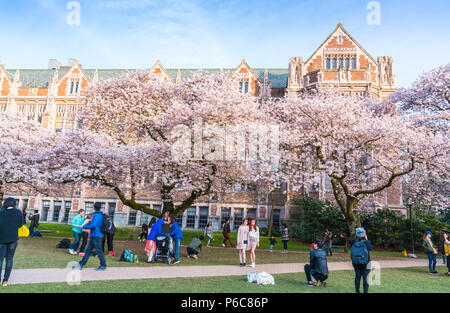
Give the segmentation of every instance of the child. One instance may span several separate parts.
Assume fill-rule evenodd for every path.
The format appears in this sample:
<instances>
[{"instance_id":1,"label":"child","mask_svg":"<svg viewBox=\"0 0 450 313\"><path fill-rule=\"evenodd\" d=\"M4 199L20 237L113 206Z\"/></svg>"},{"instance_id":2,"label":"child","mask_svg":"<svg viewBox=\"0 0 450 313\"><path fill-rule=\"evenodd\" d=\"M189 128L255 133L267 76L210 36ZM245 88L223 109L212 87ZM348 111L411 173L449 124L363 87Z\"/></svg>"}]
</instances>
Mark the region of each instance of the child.
<instances>
[{"instance_id":1,"label":"child","mask_svg":"<svg viewBox=\"0 0 450 313\"><path fill-rule=\"evenodd\" d=\"M88 238L90 233L90 229L86 229L82 228L81 238L82 242L80 248L79 256L84 256L85 254L85 249L88 242ZM85 220L81 226L82 227L87 224L90 223L93 217L93 214L91 213L87 215Z\"/></svg>"},{"instance_id":2,"label":"child","mask_svg":"<svg viewBox=\"0 0 450 313\"><path fill-rule=\"evenodd\" d=\"M212 222L209 222L205 229L204 234L208 240L207 246L209 249L210 245L210 241L213 240L214 242L212 226Z\"/></svg>"},{"instance_id":3,"label":"child","mask_svg":"<svg viewBox=\"0 0 450 313\"><path fill-rule=\"evenodd\" d=\"M142 224L141 229L141 231L139 237L138 237L140 241L145 241L148 235L148 225L146 224Z\"/></svg>"},{"instance_id":4,"label":"child","mask_svg":"<svg viewBox=\"0 0 450 313\"><path fill-rule=\"evenodd\" d=\"M271 254L273 252L273 248L274 246L277 242L275 239L274 235L273 234L269 240L270 240L270 250Z\"/></svg>"}]
</instances>

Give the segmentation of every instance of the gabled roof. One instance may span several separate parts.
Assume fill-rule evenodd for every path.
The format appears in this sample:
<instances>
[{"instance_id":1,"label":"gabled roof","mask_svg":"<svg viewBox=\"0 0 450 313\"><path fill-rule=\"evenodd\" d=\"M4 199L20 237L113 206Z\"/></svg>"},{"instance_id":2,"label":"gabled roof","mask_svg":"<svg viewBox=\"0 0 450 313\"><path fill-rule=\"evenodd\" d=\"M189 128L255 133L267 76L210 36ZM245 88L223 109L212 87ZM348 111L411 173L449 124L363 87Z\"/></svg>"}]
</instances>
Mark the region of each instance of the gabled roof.
<instances>
[{"instance_id":1,"label":"gabled roof","mask_svg":"<svg viewBox=\"0 0 450 313\"><path fill-rule=\"evenodd\" d=\"M245 59L243 59L240 64L234 71L235 72L237 72L239 68L244 67L248 69L246 70L250 70L249 71L255 78L259 80L259 77L252 69L248 64Z\"/></svg>"},{"instance_id":2,"label":"gabled roof","mask_svg":"<svg viewBox=\"0 0 450 313\"><path fill-rule=\"evenodd\" d=\"M379 63L372 57L370 53L365 50L359 43L358 41L351 36L349 32L345 29L341 23L339 23L332 33L326 38L323 42L306 61L305 64L309 62L312 58L326 43L329 39L333 37L333 36L339 29L343 31L350 39L353 43L357 45L368 57L372 59L372 60L375 64Z\"/></svg>"}]
</instances>

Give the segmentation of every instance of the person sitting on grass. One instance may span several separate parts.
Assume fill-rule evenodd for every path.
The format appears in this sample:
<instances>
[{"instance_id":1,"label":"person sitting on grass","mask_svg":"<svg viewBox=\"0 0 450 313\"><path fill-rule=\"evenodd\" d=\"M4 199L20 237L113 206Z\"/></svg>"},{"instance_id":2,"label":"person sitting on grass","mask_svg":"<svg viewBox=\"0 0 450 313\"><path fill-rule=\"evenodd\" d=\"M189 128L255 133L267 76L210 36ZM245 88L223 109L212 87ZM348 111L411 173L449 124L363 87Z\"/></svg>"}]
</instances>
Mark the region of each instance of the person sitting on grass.
<instances>
[{"instance_id":1,"label":"person sitting on grass","mask_svg":"<svg viewBox=\"0 0 450 313\"><path fill-rule=\"evenodd\" d=\"M191 257L197 260L198 258L199 253L201 252L202 242L204 238L203 235L202 235L197 238L198 237L194 237L190 243L187 248L187 257L189 258Z\"/></svg>"},{"instance_id":2,"label":"person sitting on grass","mask_svg":"<svg viewBox=\"0 0 450 313\"><path fill-rule=\"evenodd\" d=\"M310 263L305 265L304 269L307 280L307 286L312 287L317 286L319 281L323 287L326 287L328 276L327 258L326 253L323 249L323 243L321 240L317 240L314 244L314 249L310 253Z\"/></svg>"},{"instance_id":3,"label":"person sitting on grass","mask_svg":"<svg viewBox=\"0 0 450 313\"><path fill-rule=\"evenodd\" d=\"M270 240L270 252L273 252L273 248L274 246L277 242L274 235L273 234L269 240Z\"/></svg>"}]
</instances>

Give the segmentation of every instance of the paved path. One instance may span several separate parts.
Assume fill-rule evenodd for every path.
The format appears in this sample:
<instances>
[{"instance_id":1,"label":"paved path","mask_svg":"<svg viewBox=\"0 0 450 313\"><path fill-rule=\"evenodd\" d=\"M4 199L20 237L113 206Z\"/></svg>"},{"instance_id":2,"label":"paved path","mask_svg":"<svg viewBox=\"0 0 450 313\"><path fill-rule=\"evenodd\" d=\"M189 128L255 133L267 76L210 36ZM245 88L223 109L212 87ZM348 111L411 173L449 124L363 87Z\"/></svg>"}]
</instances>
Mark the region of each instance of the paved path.
<instances>
[{"instance_id":1,"label":"paved path","mask_svg":"<svg viewBox=\"0 0 450 313\"><path fill-rule=\"evenodd\" d=\"M238 276L245 275L252 272L267 272L271 274L275 274L296 273L304 271L304 263L291 263L289 264L266 264L256 265L256 268L233 266L228 265L214 266L173 266L125 267L110 267L106 271L98 272L91 268L86 268L81 271L72 271L69 269L21 269L13 270L9 282L11 284L23 284L46 283L66 282L68 277L75 279L77 274L80 274L81 281L112 280L135 279L164 278L207 277L222 276ZM429 261L422 259L413 260L409 259L391 260L379 261L382 268L426 267ZM347 262L329 262L328 265L330 271L353 269L351 263Z\"/></svg>"}]
</instances>

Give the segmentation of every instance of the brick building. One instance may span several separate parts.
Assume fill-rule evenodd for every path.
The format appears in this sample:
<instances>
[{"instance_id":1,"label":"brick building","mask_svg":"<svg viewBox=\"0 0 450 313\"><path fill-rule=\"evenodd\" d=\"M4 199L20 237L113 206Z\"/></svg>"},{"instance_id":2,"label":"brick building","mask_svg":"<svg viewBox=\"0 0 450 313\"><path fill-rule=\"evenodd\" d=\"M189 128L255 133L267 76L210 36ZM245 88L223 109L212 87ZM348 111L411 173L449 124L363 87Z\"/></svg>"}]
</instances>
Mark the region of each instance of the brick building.
<instances>
[{"instance_id":1,"label":"brick building","mask_svg":"<svg viewBox=\"0 0 450 313\"><path fill-rule=\"evenodd\" d=\"M268 69L251 68L244 59L235 69L203 69L208 72L231 71L239 82L240 90L259 98L272 97L281 97L288 93L300 92L323 85L336 85L343 91L383 99L395 90L395 78L392 57L383 56L375 59L339 24L331 34L306 62L302 57L291 57L288 68ZM80 92L93 82L119 76L129 69L84 69L76 59L69 59L68 65L64 66L56 60L50 59L47 69L38 70L32 69L7 69L0 61L0 112L17 112L40 122L45 127L53 129L58 132L78 127L75 116L81 106L76 99ZM267 225L272 203L274 197L274 224L279 225L282 220L289 218L289 207L285 205L291 192L260 195L243 185L236 185L232 191L219 201L212 198L200 199L195 206L188 209L179 219L185 228L195 229L204 227L208 221L212 221L217 230L226 218L231 218L233 227L238 227L243 217L257 217L259 225ZM118 226L138 226L142 223L147 223L151 217L123 206L111 190L87 184L79 188L70 189L64 196L48 197L31 193L14 193L13 196L19 199L19 208L37 209L41 210L41 220L53 223L69 223L79 208L84 208L91 213L94 202L101 202ZM403 212L400 183L379 196L373 207L389 207ZM151 68L152 72L159 77L177 82L191 75L197 69L165 69L159 60ZM325 176L320 184L311 186L307 192L311 197L319 199L332 199L331 185ZM142 191L138 201L161 211L161 202L158 191ZM283 184L284 190L289 189L288 184Z\"/></svg>"}]
</instances>

